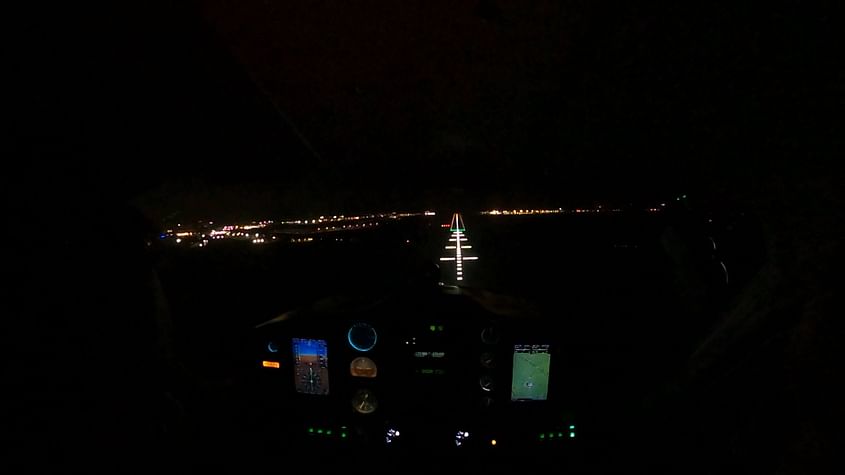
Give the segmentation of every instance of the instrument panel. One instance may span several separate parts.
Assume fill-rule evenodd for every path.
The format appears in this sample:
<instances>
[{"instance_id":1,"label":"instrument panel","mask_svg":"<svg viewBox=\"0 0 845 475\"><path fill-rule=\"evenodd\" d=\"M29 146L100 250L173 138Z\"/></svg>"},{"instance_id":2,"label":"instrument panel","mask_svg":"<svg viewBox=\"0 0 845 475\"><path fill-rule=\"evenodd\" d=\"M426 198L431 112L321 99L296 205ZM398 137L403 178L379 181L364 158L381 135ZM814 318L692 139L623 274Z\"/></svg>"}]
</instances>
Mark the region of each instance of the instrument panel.
<instances>
[{"instance_id":1,"label":"instrument panel","mask_svg":"<svg viewBox=\"0 0 845 475\"><path fill-rule=\"evenodd\" d=\"M299 311L256 329L256 377L267 404L298 408L279 422L269 415L267 424L284 424L293 440L389 447L449 446L457 449L480 445L501 450L529 445L570 444L575 443L574 392L563 384L567 368L564 339L546 321L524 315L498 315L459 291L423 295L404 295L371 302L317 306Z\"/></svg>"}]
</instances>

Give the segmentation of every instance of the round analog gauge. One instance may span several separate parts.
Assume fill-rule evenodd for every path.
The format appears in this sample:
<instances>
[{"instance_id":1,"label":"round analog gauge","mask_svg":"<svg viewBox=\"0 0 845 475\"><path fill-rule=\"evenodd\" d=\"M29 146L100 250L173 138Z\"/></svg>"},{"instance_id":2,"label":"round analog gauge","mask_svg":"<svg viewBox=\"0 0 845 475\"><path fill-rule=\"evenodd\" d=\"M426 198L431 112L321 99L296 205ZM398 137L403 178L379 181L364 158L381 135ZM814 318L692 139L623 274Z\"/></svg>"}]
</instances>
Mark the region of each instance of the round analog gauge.
<instances>
[{"instance_id":1,"label":"round analog gauge","mask_svg":"<svg viewBox=\"0 0 845 475\"><path fill-rule=\"evenodd\" d=\"M359 389L354 395L351 401L352 406L355 411L361 414L371 414L378 408L378 402L372 391L365 389Z\"/></svg>"},{"instance_id":2,"label":"round analog gauge","mask_svg":"<svg viewBox=\"0 0 845 475\"><path fill-rule=\"evenodd\" d=\"M479 380L479 384L482 390L486 392L492 391L494 386L494 382L492 377L488 375L482 375Z\"/></svg>"},{"instance_id":3,"label":"round analog gauge","mask_svg":"<svg viewBox=\"0 0 845 475\"><path fill-rule=\"evenodd\" d=\"M493 353L489 352L483 352L480 357L480 364L485 368L491 369L495 367L495 359Z\"/></svg>"},{"instance_id":4,"label":"round analog gauge","mask_svg":"<svg viewBox=\"0 0 845 475\"><path fill-rule=\"evenodd\" d=\"M377 334L375 329L369 324L360 322L354 324L349 330L347 336L348 342L353 349L363 352L369 351L377 344Z\"/></svg>"},{"instance_id":5,"label":"round analog gauge","mask_svg":"<svg viewBox=\"0 0 845 475\"><path fill-rule=\"evenodd\" d=\"M498 343L500 339L500 335L498 330L495 327L491 326L483 329L481 333L481 339L483 343L492 345Z\"/></svg>"},{"instance_id":6,"label":"round analog gauge","mask_svg":"<svg viewBox=\"0 0 845 475\"><path fill-rule=\"evenodd\" d=\"M350 374L355 377L370 378L375 378L377 375L377 366L372 359L365 357L357 357L350 364Z\"/></svg>"}]
</instances>

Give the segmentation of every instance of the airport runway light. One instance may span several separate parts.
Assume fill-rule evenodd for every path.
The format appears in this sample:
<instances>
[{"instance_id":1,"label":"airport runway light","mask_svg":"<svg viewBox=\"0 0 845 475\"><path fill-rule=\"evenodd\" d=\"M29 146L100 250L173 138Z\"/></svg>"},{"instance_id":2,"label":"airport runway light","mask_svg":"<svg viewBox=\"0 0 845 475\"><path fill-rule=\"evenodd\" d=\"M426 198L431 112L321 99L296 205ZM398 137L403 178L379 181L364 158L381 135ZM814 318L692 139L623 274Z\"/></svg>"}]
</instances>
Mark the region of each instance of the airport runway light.
<instances>
[{"instance_id":1,"label":"airport runway light","mask_svg":"<svg viewBox=\"0 0 845 475\"><path fill-rule=\"evenodd\" d=\"M448 251L454 250L454 257L441 257L440 260L446 262L455 261L456 267L456 280L461 281L464 279L463 274L463 261L468 260L477 260L478 256L465 256L462 251L466 249L472 249L471 245L462 244L467 241L465 234L466 229L462 218L459 213L454 213L450 224L442 227L450 227L451 236L448 240L450 244L444 247Z\"/></svg>"}]
</instances>

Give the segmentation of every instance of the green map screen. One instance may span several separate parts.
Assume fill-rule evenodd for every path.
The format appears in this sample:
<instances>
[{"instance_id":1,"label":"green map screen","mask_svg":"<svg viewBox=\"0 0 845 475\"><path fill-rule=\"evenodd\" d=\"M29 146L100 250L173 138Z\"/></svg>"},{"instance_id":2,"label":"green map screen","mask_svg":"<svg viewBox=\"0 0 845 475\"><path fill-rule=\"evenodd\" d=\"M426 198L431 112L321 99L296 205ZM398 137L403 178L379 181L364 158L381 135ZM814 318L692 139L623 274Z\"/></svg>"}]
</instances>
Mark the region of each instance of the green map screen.
<instances>
[{"instance_id":1,"label":"green map screen","mask_svg":"<svg viewBox=\"0 0 845 475\"><path fill-rule=\"evenodd\" d=\"M513 360L512 389L511 401L543 401L547 399L548 393L550 358L549 345L514 345Z\"/></svg>"}]
</instances>

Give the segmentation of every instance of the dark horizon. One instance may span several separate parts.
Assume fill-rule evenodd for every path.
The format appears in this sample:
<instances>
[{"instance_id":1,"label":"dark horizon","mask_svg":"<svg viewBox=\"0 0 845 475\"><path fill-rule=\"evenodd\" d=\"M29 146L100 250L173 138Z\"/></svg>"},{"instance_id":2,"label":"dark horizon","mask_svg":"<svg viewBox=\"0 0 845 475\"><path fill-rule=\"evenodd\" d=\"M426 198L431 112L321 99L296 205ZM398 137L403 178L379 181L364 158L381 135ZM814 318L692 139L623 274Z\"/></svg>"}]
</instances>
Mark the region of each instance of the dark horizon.
<instances>
[{"instance_id":1,"label":"dark horizon","mask_svg":"<svg viewBox=\"0 0 845 475\"><path fill-rule=\"evenodd\" d=\"M447 8L332 5L245 5L236 9L222 2L179 6L151 3L136 11L118 6L43 15L22 36L26 45L13 59L27 75L12 90L20 91L14 144L31 159L13 163L13 184L49 207L51 202L85 195L93 203L135 199L157 215L235 213L239 209L262 215L440 207L553 206L580 200L648 200L687 192L706 199L752 202L780 187L780 182L818 176L830 151L821 144L836 142L831 124L805 123L813 106L834 95L833 82L810 82L808 71L822 71L802 52L826 43L826 24L799 30L786 28L782 19L793 17L775 6L753 15L736 6L738 21L713 31L706 20L720 14L691 6L661 11L625 3L604 10L542 1L535 8L484 1L456 3Z\"/></svg>"},{"instance_id":2,"label":"dark horizon","mask_svg":"<svg viewBox=\"0 0 845 475\"><path fill-rule=\"evenodd\" d=\"M203 212L189 211L176 211L162 215L158 214L158 210L143 203L137 206L147 218L157 223L172 223L183 222L185 227L195 223L215 222L215 226L226 224L259 222L265 220L275 220L316 219L320 217L370 215L397 213L422 213L430 210L438 216L450 216L456 212L467 215L479 215L483 212L493 210L561 210L565 212L569 210L602 208L606 211L613 208L628 212L642 212L649 208L671 203L677 197L668 197L664 199L609 200L583 199L548 205L525 204L481 207L454 206L443 204L413 208L386 208L366 209L362 208L334 210L326 208L313 210L288 211L280 209L274 212L247 211L242 205L234 209ZM265 205L256 208L268 209Z\"/></svg>"}]
</instances>

